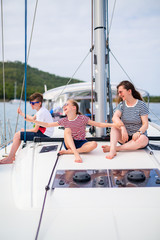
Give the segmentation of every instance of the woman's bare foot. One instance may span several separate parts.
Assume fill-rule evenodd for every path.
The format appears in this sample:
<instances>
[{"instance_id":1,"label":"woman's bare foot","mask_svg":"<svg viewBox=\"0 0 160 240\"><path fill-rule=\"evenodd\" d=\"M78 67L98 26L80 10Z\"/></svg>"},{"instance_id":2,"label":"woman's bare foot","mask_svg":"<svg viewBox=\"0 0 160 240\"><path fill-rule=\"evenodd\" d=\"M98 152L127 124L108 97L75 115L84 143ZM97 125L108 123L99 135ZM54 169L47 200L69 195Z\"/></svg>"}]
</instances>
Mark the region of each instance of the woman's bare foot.
<instances>
[{"instance_id":1,"label":"woman's bare foot","mask_svg":"<svg viewBox=\"0 0 160 240\"><path fill-rule=\"evenodd\" d=\"M115 151L110 151L106 156L107 159L112 159L117 155Z\"/></svg>"},{"instance_id":2,"label":"woman's bare foot","mask_svg":"<svg viewBox=\"0 0 160 240\"><path fill-rule=\"evenodd\" d=\"M10 158L7 157L5 158L1 160L0 159L0 164L12 164L15 159L15 157L14 157L10 159Z\"/></svg>"},{"instance_id":3,"label":"woman's bare foot","mask_svg":"<svg viewBox=\"0 0 160 240\"><path fill-rule=\"evenodd\" d=\"M109 152L110 150L110 146L106 145L104 145L103 147L102 145L103 152Z\"/></svg>"}]
</instances>

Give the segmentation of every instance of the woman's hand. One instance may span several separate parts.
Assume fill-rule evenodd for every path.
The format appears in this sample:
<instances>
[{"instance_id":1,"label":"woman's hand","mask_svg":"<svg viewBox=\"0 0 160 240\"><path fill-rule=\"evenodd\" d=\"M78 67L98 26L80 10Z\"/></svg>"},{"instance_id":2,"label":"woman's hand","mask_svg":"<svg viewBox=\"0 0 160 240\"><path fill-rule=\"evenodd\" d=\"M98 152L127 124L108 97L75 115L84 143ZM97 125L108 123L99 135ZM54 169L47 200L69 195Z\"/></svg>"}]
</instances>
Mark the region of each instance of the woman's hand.
<instances>
[{"instance_id":1,"label":"woman's hand","mask_svg":"<svg viewBox=\"0 0 160 240\"><path fill-rule=\"evenodd\" d=\"M141 134L139 133L141 132L137 132L133 134L132 139L135 141L139 138Z\"/></svg>"},{"instance_id":2,"label":"woman's hand","mask_svg":"<svg viewBox=\"0 0 160 240\"><path fill-rule=\"evenodd\" d=\"M128 141L128 134L126 129L124 125L120 127L121 131L122 141L124 142Z\"/></svg>"}]
</instances>

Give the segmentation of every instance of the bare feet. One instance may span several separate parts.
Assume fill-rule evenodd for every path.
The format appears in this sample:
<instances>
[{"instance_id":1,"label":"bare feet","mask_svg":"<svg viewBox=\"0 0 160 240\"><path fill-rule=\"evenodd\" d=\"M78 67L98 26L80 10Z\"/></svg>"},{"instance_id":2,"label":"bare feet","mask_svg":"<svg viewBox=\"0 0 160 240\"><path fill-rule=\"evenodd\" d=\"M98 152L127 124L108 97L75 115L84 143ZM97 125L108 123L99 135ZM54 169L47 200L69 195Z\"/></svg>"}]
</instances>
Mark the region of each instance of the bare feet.
<instances>
[{"instance_id":1,"label":"bare feet","mask_svg":"<svg viewBox=\"0 0 160 240\"><path fill-rule=\"evenodd\" d=\"M73 154L73 151L70 149L66 149L68 150L63 150L59 151L60 156L61 155L66 154ZM83 162L79 154L78 154L76 155L75 156L75 162L80 163L82 163Z\"/></svg>"},{"instance_id":2,"label":"bare feet","mask_svg":"<svg viewBox=\"0 0 160 240\"><path fill-rule=\"evenodd\" d=\"M107 159L112 159L117 155L115 151L110 151L106 156Z\"/></svg>"},{"instance_id":3,"label":"bare feet","mask_svg":"<svg viewBox=\"0 0 160 240\"><path fill-rule=\"evenodd\" d=\"M12 164L15 159L15 157L11 159L10 159L7 157L5 158L1 160L0 159L0 164Z\"/></svg>"},{"instance_id":4,"label":"bare feet","mask_svg":"<svg viewBox=\"0 0 160 240\"><path fill-rule=\"evenodd\" d=\"M110 146L106 145L104 145L103 147L102 145L103 152L109 152L110 150Z\"/></svg>"},{"instance_id":5,"label":"bare feet","mask_svg":"<svg viewBox=\"0 0 160 240\"><path fill-rule=\"evenodd\" d=\"M67 149L67 150L64 149L60 151L59 152L60 155L67 154L73 154L73 151L71 149Z\"/></svg>"},{"instance_id":6,"label":"bare feet","mask_svg":"<svg viewBox=\"0 0 160 240\"><path fill-rule=\"evenodd\" d=\"M76 157L75 162L80 163L82 163L83 162L81 158L81 157L78 158L77 159Z\"/></svg>"}]
</instances>

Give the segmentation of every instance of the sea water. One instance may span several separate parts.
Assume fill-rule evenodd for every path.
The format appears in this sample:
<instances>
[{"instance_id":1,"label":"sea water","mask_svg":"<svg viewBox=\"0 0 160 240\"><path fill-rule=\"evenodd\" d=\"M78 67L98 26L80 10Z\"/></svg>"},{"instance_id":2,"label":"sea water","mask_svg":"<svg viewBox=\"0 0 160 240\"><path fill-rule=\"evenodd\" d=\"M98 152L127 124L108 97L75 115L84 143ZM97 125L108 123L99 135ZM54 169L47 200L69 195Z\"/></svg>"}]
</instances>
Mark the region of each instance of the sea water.
<instances>
[{"instance_id":1,"label":"sea water","mask_svg":"<svg viewBox=\"0 0 160 240\"><path fill-rule=\"evenodd\" d=\"M2 144L4 137L5 133L4 128L4 113L5 111L6 133L6 137L8 141L13 138L15 131L18 131L25 127L25 122L23 117L19 115L19 117L17 111L19 104L15 103L11 104L10 102L6 102L4 107L4 102L0 102L0 139ZM37 112L36 111L32 109L28 101L26 104L27 114L32 115L33 115ZM30 129L33 128L33 123L27 122L26 123L26 129ZM23 112L25 111L25 106L24 101L22 104L21 102L21 107L20 107ZM18 124L17 121L17 116L18 118Z\"/></svg>"},{"instance_id":2,"label":"sea water","mask_svg":"<svg viewBox=\"0 0 160 240\"><path fill-rule=\"evenodd\" d=\"M6 118L6 132L7 140L8 140L14 136L17 120L17 108L20 106L17 104L12 104L8 102L6 102L5 105L5 109L6 115L5 120ZM149 117L153 123L154 122L160 125L160 103L150 103L149 106L149 112L150 110ZM2 102L0 102L0 136L4 135L4 103ZM20 128L24 128L24 121L23 117L19 116L18 121L17 127L16 131L18 131L22 129ZM26 105L27 107L27 114L32 115L33 115L37 112L34 110L33 111L28 101ZM33 128L33 123L26 122L26 128L29 129ZM24 112L25 103L22 103L21 106L22 111ZM2 137L0 138L1 142L2 142Z\"/></svg>"},{"instance_id":3,"label":"sea water","mask_svg":"<svg viewBox=\"0 0 160 240\"><path fill-rule=\"evenodd\" d=\"M160 124L160 103L150 103L149 106L149 110L150 114L149 112L149 117L153 123L154 122L158 124L159 126Z\"/></svg>"}]
</instances>

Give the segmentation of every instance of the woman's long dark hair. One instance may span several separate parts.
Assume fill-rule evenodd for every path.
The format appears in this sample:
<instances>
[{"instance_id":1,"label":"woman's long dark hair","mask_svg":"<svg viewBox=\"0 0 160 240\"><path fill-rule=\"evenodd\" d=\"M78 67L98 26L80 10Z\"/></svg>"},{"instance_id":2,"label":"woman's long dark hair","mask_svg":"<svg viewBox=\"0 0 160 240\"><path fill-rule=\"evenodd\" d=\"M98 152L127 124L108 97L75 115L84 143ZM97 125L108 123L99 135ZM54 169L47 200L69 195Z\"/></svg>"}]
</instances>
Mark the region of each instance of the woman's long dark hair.
<instances>
[{"instance_id":1,"label":"woman's long dark hair","mask_svg":"<svg viewBox=\"0 0 160 240\"><path fill-rule=\"evenodd\" d=\"M82 115L82 114L79 110L79 106L77 102L73 99L69 99L68 102L69 100L72 104L72 105L76 107L76 114Z\"/></svg>"},{"instance_id":2,"label":"woman's long dark hair","mask_svg":"<svg viewBox=\"0 0 160 240\"><path fill-rule=\"evenodd\" d=\"M121 85L122 86L125 88L123 89L130 90L132 91L132 95L135 99L139 99L139 100L143 101L143 99L140 93L137 91L132 83L126 80L121 82L120 82L117 87L117 93L118 103L123 100L118 96L118 89Z\"/></svg>"}]
</instances>

